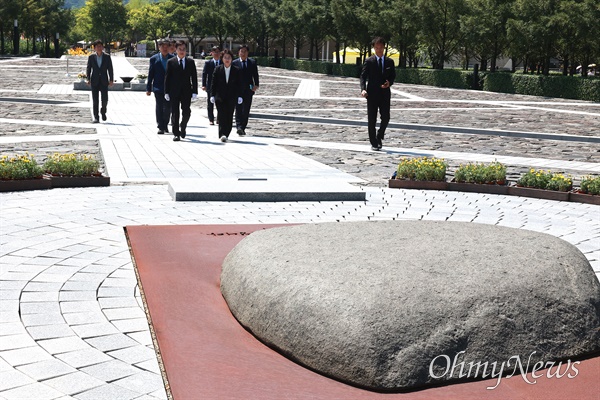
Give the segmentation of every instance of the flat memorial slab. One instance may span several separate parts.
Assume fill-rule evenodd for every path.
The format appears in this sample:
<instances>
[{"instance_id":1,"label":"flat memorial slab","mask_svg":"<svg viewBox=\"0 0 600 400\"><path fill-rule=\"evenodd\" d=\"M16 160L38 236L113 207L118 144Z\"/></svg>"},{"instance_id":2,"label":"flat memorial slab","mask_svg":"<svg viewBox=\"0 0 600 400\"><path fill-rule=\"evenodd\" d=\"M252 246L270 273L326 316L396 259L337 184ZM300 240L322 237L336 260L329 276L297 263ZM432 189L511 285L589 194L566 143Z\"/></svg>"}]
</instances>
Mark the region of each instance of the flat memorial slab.
<instances>
[{"instance_id":1,"label":"flat memorial slab","mask_svg":"<svg viewBox=\"0 0 600 400\"><path fill-rule=\"evenodd\" d=\"M344 181L328 180L265 178L231 178L227 179L178 179L169 181L168 190L174 201L222 201L267 202L300 201L366 201L366 194L363 190Z\"/></svg>"}]
</instances>

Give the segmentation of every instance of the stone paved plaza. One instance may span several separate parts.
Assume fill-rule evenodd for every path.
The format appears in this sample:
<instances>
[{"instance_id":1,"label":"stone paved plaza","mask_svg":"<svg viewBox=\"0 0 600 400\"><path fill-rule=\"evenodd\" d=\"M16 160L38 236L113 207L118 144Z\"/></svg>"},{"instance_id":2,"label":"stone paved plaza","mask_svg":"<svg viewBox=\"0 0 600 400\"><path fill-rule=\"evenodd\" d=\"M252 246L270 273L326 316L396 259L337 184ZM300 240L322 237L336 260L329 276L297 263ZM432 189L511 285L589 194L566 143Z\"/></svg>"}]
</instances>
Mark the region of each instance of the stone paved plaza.
<instances>
[{"instance_id":1,"label":"stone paved plaza","mask_svg":"<svg viewBox=\"0 0 600 400\"><path fill-rule=\"evenodd\" d=\"M397 84L393 86L392 123L411 124L411 128L390 128L382 152L371 152L366 131L366 102L359 97L359 80L260 67L261 85L254 101L247 137L232 136L226 145L218 141L216 126L208 126L204 97L193 103L187 138L175 144L169 135L157 135L154 117L154 98L130 90L109 92L108 122L92 125L90 92L73 90L73 76L85 68L85 58L70 58L67 78L67 59L0 59L0 154L30 151L40 160L55 151L94 154L102 159L102 168L111 176L111 187L0 193L0 399L167 399L123 227L129 225L238 224L382 220L446 220L499 225L547 233L572 243L586 255L600 280L600 206L517 197L455 192L387 189L387 181L401 157L433 155L446 158L452 170L466 161L503 161L512 177L532 166L571 174L576 181L586 174L600 174L600 104L587 102ZM348 182L366 192L366 202L280 202L276 203L174 202L167 190L167 182L177 179L233 179L243 177L295 180L311 179L324 185L331 181ZM148 59L119 59L118 63L146 73ZM314 118L310 121L291 120L295 117ZM196 60L200 72L204 63Z\"/></svg>"}]
</instances>

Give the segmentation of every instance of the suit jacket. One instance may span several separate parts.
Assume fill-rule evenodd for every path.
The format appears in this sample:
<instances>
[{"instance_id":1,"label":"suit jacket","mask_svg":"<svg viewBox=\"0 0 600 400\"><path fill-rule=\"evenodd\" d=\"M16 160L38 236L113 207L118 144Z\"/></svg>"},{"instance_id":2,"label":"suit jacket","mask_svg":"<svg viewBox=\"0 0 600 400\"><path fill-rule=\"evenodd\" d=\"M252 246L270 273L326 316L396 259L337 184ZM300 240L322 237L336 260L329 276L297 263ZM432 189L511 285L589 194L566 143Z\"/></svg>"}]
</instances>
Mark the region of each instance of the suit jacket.
<instances>
[{"instance_id":1,"label":"suit jacket","mask_svg":"<svg viewBox=\"0 0 600 400\"><path fill-rule=\"evenodd\" d=\"M241 59L239 58L232 62L232 64L238 67L241 73L241 82L242 90L243 94L254 94L251 87L259 86L259 78L257 65L255 60L247 57L247 65L245 69L243 68Z\"/></svg>"},{"instance_id":2,"label":"suit jacket","mask_svg":"<svg viewBox=\"0 0 600 400\"><path fill-rule=\"evenodd\" d=\"M212 81L214 71L216 67L216 60L212 59L206 61L203 68L202 79L202 84L201 86L206 88L206 92L210 94Z\"/></svg>"},{"instance_id":3,"label":"suit jacket","mask_svg":"<svg viewBox=\"0 0 600 400\"><path fill-rule=\"evenodd\" d=\"M180 66L177 57L172 57L167 62L167 67L165 75L164 92L165 94L169 94L172 98L177 97L190 96L191 98L192 93L198 93L198 83L196 66L193 59L190 57L185 57L185 70Z\"/></svg>"},{"instance_id":4,"label":"suit jacket","mask_svg":"<svg viewBox=\"0 0 600 400\"><path fill-rule=\"evenodd\" d=\"M381 86L385 83L386 79L392 86L395 79L395 66L393 60L387 57L384 57L383 71L379 68L376 55L373 55L366 60L363 66L360 76L360 84L361 90L366 90L370 98L372 96L376 98L383 95L391 96L390 88L382 89Z\"/></svg>"},{"instance_id":5,"label":"suit jacket","mask_svg":"<svg viewBox=\"0 0 600 400\"><path fill-rule=\"evenodd\" d=\"M147 84L147 93L152 91L160 93L164 93L164 85L166 70L162 63L161 59L162 57L161 53L157 53L150 58L149 64L149 68ZM167 60L173 57L171 54L167 54Z\"/></svg>"},{"instance_id":6,"label":"suit jacket","mask_svg":"<svg viewBox=\"0 0 600 400\"><path fill-rule=\"evenodd\" d=\"M88 57L86 72L86 74L91 85L91 86L95 86L99 85L108 86L110 81L114 81L114 76L112 62L110 55L103 53L101 66L98 65L96 53L94 53Z\"/></svg>"},{"instance_id":7,"label":"suit jacket","mask_svg":"<svg viewBox=\"0 0 600 400\"><path fill-rule=\"evenodd\" d=\"M226 81L225 68L224 64L221 64L215 68L213 75L211 90L210 95L215 97L215 101L225 102L232 104L237 104L238 97L241 97L241 83L240 70L232 64L230 72L229 81Z\"/></svg>"}]
</instances>

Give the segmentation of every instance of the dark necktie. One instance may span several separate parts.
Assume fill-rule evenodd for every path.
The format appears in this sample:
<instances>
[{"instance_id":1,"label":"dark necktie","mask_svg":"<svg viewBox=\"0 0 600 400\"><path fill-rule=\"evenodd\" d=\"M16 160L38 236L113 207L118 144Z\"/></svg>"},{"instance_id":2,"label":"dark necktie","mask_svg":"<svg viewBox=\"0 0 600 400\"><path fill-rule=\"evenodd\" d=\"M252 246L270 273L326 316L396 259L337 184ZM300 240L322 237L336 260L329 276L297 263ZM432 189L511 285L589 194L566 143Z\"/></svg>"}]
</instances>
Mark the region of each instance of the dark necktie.
<instances>
[{"instance_id":1,"label":"dark necktie","mask_svg":"<svg viewBox=\"0 0 600 400\"><path fill-rule=\"evenodd\" d=\"M383 57L380 57L378 60L378 64L380 72L382 72L383 75Z\"/></svg>"},{"instance_id":2,"label":"dark necktie","mask_svg":"<svg viewBox=\"0 0 600 400\"><path fill-rule=\"evenodd\" d=\"M246 62L244 59L243 64L243 69L246 69Z\"/></svg>"}]
</instances>

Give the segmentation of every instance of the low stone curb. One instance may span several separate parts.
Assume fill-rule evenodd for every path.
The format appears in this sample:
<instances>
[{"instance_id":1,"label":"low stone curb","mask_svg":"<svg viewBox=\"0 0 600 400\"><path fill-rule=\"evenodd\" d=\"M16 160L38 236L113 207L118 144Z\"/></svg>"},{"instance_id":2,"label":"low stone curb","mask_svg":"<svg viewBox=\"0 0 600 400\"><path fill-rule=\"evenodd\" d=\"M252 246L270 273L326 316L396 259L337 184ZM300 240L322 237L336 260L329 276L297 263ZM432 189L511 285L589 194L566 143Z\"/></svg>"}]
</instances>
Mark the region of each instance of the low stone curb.
<instances>
[{"instance_id":1,"label":"low stone curb","mask_svg":"<svg viewBox=\"0 0 600 400\"><path fill-rule=\"evenodd\" d=\"M420 181L397 179L389 179L388 188L416 189L427 190L442 190L505 195L518 196L560 201L566 201L583 203L596 205L600 205L600 196L593 195L575 192L562 192L549 190L503 185L494 185L446 182Z\"/></svg>"}]
</instances>

